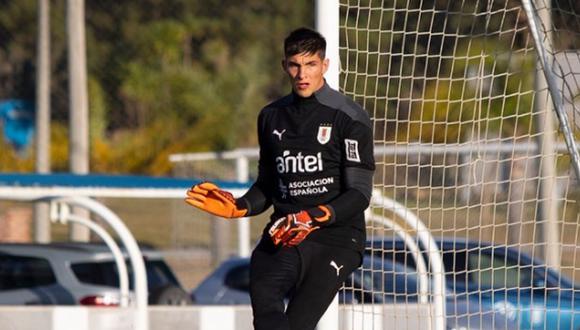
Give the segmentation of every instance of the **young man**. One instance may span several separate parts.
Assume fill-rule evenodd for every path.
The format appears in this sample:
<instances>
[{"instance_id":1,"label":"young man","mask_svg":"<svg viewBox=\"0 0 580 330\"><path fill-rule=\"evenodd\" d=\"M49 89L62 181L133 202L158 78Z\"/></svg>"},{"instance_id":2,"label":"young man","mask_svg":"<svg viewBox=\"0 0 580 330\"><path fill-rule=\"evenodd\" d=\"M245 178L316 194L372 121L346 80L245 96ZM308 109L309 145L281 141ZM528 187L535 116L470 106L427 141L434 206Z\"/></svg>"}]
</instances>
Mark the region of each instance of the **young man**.
<instances>
[{"instance_id":1,"label":"young man","mask_svg":"<svg viewBox=\"0 0 580 330\"><path fill-rule=\"evenodd\" d=\"M259 172L257 180L243 197L235 199L230 194L207 182L192 187L186 200L190 204L213 214L228 218L258 215L273 205L273 213L251 258L251 296L255 330L306 330L314 328L344 281L361 263L365 240L364 210L369 206L374 168L372 128L369 116L360 106L327 85L323 77L328 67L329 60L325 58L326 40L317 32L304 28L293 31L285 40L282 65L292 84L292 93L265 107L258 116L258 135L260 147ZM287 309L283 301L288 297Z\"/></svg>"}]
</instances>

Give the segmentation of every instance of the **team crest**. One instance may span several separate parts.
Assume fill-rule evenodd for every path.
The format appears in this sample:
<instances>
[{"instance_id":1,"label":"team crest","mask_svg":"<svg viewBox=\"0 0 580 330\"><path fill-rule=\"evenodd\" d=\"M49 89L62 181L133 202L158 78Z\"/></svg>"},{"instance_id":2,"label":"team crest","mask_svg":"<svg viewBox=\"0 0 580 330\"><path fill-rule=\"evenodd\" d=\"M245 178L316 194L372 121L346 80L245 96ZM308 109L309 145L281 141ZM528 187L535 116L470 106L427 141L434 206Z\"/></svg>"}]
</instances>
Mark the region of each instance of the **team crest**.
<instances>
[{"instance_id":1,"label":"team crest","mask_svg":"<svg viewBox=\"0 0 580 330\"><path fill-rule=\"evenodd\" d=\"M318 135L317 134L317 139L320 144L325 144L329 142L331 135L332 126L330 125L324 125L324 124L319 126Z\"/></svg>"}]
</instances>

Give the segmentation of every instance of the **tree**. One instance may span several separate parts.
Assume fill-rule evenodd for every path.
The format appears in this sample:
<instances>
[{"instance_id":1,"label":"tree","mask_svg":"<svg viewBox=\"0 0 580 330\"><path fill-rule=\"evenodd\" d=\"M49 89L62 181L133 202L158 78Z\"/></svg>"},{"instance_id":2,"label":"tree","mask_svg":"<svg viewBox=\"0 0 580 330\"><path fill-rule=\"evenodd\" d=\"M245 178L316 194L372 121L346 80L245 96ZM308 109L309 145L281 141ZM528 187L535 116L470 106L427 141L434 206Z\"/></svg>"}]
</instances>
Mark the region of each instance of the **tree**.
<instances>
[{"instance_id":1,"label":"tree","mask_svg":"<svg viewBox=\"0 0 580 330\"><path fill-rule=\"evenodd\" d=\"M313 26L313 5L312 1L268 2L256 0L232 1L170 0L120 1L86 1L87 42L91 131L91 172L166 174L171 170L167 155L174 152L218 150L255 145L255 122L258 111L269 101L286 93L289 89L279 65L282 55L281 42L287 33L298 26ZM0 36L4 42L0 48L0 59L4 64L0 69L0 97L29 94L34 95L34 68L30 66L30 78L26 78L24 67L35 60L36 0L0 1ZM53 144L61 146L67 143L65 134L68 109L67 55L64 25L59 26L57 22L64 22L64 0L58 0L51 3L53 84L52 91L53 126L59 134L53 132ZM67 170L66 154L52 155L54 170ZM27 170L21 166L12 166L14 157L6 157L4 152L0 159L6 170Z\"/></svg>"}]
</instances>

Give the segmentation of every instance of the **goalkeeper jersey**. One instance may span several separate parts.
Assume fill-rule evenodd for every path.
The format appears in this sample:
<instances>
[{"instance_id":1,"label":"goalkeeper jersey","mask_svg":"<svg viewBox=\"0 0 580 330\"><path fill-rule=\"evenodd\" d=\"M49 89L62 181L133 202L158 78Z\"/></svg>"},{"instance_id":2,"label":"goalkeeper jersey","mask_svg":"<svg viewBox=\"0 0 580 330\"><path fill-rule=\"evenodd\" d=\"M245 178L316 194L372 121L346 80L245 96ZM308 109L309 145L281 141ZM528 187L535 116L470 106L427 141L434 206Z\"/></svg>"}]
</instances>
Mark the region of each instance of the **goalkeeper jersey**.
<instances>
[{"instance_id":1,"label":"goalkeeper jersey","mask_svg":"<svg viewBox=\"0 0 580 330\"><path fill-rule=\"evenodd\" d=\"M260 147L259 172L257 180L245 196L250 215L261 213L271 205L275 208L270 222L265 229L265 236L273 221L288 214L320 205L328 205L333 211L333 220L322 228L313 232L306 239L328 244L351 248L363 251L365 238L364 211L368 206L371 194L373 173L375 168L373 152L373 141L370 117L360 106L342 94L332 89L326 84L309 98L303 98L293 93L276 101L262 109L258 118L258 136Z\"/></svg>"}]
</instances>

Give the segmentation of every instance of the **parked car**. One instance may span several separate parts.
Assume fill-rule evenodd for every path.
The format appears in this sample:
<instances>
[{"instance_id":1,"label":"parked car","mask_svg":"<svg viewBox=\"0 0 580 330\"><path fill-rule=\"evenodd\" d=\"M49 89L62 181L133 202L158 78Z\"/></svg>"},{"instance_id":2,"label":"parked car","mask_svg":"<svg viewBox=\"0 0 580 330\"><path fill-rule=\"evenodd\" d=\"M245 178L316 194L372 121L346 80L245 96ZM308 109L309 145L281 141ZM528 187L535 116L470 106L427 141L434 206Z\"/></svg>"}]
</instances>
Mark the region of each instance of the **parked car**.
<instances>
[{"instance_id":1,"label":"parked car","mask_svg":"<svg viewBox=\"0 0 580 330\"><path fill-rule=\"evenodd\" d=\"M451 329L580 329L580 289L576 288L571 280L554 270L548 268L526 254L513 248L485 243L454 239L443 239L436 242L441 249L446 273L446 305L447 327ZM395 303L417 303L419 298L419 277L412 254L401 239L381 239L368 242L362 267L356 270L345 283L345 288L339 292L339 302L344 303L380 304ZM191 293L199 304L249 304L249 258L233 258L223 263ZM427 258L423 255L425 262L429 265Z\"/></svg>"},{"instance_id":2,"label":"parked car","mask_svg":"<svg viewBox=\"0 0 580 330\"><path fill-rule=\"evenodd\" d=\"M109 306L119 305L120 300L119 277L113 255L106 245L93 243L53 243L49 244L0 244L0 305L86 305ZM176 305L191 304L191 299L188 293L183 289L172 271L164 261L160 252L145 246L140 246L144 258L148 282L149 304ZM134 285L131 264L126 260L129 276L129 286L131 291Z\"/></svg>"},{"instance_id":3,"label":"parked car","mask_svg":"<svg viewBox=\"0 0 580 330\"><path fill-rule=\"evenodd\" d=\"M210 305L239 305L250 304L249 287L250 281L249 268L250 258L232 257L222 263L192 291L192 298L197 304ZM363 300L370 301L370 296L366 295L372 291L372 285L376 286L378 282L371 277L370 273L366 273L366 270L371 269L370 262L370 258L365 258L362 267L357 270L349 279L346 283L353 283L354 287L360 288L360 290L342 290L340 296L340 303L361 303ZM385 272L386 276L394 277L400 280L401 273L396 274L392 271ZM402 265L394 265L385 265L385 269L397 269ZM393 281L385 280L388 283Z\"/></svg>"},{"instance_id":4,"label":"parked car","mask_svg":"<svg viewBox=\"0 0 580 330\"><path fill-rule=\"evenodd\" d=\"M449 238L435 241L441 251L446 274L448 316L463 316L459 313L450 313L449 308L459 304L468 305L481 314L489 313L495 316L501 316L504 320L494 326L509 329L580 329L580 290L569 278L553 269L546 267L542 262L515 248L483 242L463 240L456 238ZM414 259L402 240L378 239L367 243L367 252L376 258L389 260L404 264L416 273ZM422 257L427 261L426 255Z\"/></svg>"}]
</instances>

